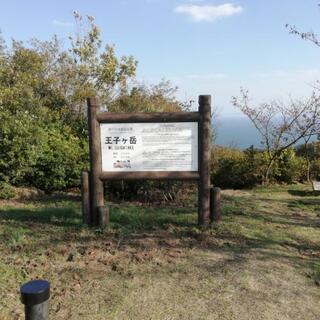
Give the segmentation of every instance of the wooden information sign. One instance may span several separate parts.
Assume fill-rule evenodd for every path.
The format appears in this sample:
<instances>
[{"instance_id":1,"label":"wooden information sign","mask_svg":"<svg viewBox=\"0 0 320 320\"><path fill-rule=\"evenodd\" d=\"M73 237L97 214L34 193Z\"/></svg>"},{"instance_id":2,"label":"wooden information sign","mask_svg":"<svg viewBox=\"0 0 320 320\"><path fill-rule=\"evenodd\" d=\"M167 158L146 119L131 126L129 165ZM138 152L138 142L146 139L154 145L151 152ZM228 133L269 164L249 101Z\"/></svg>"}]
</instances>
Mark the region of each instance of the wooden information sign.
<instances>
[{"instance_id":1,"label":"wooden information sign","mask_svg":"<svg viewBox=\"0 0 320 320\"><path fill-rule=\"evenodd\" d=\"M108 210L105 206L104 201L103 182L107 180L139 180L143 179L162 180L197 180L199 193L198 206L198 223L202 225L209 222L210 214L210 176L209 172L211 131L211 96L202 94L199 98L199 112L151 113L112 113L106 112L98 113L98 104L95 98L88 98L89 145L90 149L90 173L82 173L82 206L85 219L87 223L95 225L103 225L108 223Z\"/></svg>"}]
</instances>

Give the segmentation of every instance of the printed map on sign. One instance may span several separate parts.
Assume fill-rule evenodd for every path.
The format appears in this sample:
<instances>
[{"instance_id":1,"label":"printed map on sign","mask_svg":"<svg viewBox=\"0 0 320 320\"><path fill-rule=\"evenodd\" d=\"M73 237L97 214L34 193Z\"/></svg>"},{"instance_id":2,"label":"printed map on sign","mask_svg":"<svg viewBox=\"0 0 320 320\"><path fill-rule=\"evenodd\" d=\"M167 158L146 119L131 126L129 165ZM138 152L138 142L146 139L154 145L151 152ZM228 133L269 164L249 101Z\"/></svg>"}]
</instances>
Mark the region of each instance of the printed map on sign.
<instances>
[{"instance_id":1,"label":"printed map on sign","mask_svg":"<svg viewBox=\"0 0 320 320\"><path fill-rule=\"evenodd\" d=\"M176 122L174 123L122 123L100 124L101 134L102 171L109 172L144 171L198 171L198 122Z\"/></svg>"}]
</instances>

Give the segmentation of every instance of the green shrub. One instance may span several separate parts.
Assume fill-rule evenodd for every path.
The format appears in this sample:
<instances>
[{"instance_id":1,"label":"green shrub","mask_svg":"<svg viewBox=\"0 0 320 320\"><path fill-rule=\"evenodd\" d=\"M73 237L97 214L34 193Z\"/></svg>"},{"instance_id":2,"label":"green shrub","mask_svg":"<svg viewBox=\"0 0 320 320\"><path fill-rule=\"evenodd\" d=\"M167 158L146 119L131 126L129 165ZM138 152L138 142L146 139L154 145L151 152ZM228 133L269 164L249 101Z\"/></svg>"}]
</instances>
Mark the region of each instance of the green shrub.
<instances>
[{"instance_id":1,"label":"green shrub","mask_svg":"<svg viewBox=\"0 0 320 320\"><path fill-rule=\"evenodd\" d=\"M264 174L268 161L267 152L251 147L243 151L229 148L215 147L212 152L211 172L213 183L218 186L224 188L249 188L262 183ZM291 148L283 151L283 152L279 159L273 165L270 175L270 181L276 183L293 183L305 180L306 167L305 160L301 157L296 156L295 150ZM314 163L313 172L320 172Z\"/></svg>"},{"instance_id":2,"label":"green shrub","mask_svg":"<svg viewBox=\"0 0 320 320\"><path fill-rule=\"evenodd\" d=\"M285 183L292 184L290 183L300 182L305 179L306 165L305 161L302 157L298 157L295 152L294 148L285 149L276 163L273 172L272 177L276 182Z\"/></svg>"},{"instance_id":3,"label":"green shrub","mask_svg":"<svg viewBox=\"0 0 320 320\"><path fill-rule=\"evenodd\" d=\"M254 161L250 162L248 158L250 157L244 151L229 148L217 147L212 152L211 175L213 182L213 184L222 188L238 188L251 187L258 183L259 178L259 174L256 173L256 165Z\"/></svg>"},{"instance_id":4,"label":"green shrub","mask_svg":"<svg viewBox=\"0 0 320 320\"><path fill-rule=\"evenodd\" d=\"M0 183L0 199L4 199L5 200L13 198L15 195L14 189L13 189L11 185L3 181L1 182Z\"/></svg>"},{"instance_id":5,"label":"green shrub","mask_svg":"<svg viewBox=\"0 0 320 320\"><path fill-rule=\"evenodd\" d=\"M23 183L25 176L31 173L32 167L36 164L38 152L43 138L41 133L41 129L38 124L36 119L27 112L18 112L14 115L4 110L0 106L0 120L1 124L0 129L0 180L9 182L13 184L18 184Z\"/></svg>"},{"instance_id":6,"label":"green shrub","mask_svg":"<svg viewBox=\"0 0 320 320\"><path fill-rule=\"evenodd\" d=\"M34 186L47 192L51 192L57 190L63 190L69 187L80 186L80 172L88 167L88 148L86 139L81 139L74 135L68 126L62 126L61 124L52 122L48 124L44 121L27 112L18 112L15 116L0 109L0 120L3 125L0 128L0 180L9 182L14 185Z\"/></svg>"},{"instance_id":7,"label":"green shrub","mask_svg":"<svg viewBox=\"0 0 320 320\"><path fill-rule=\"evenodd\" d=\"M59 129L54 127L43 130L43 138L41 147L38 151L38 155L37 160L32 169L32 175L28 177L31 184L36 187L47 192L51 192L57 190L64 190L71 187L78 187L80 184L80 172L88 167L87 157L88 157L87 145L86 141L82 141L70 132L66 132L62 133Z\"/></svg>"},{"instance_id":8,"label":"green shrub","mask_svg":"<svg viewBox=\"0 0 320 320\"><path fill-rule=\"evenodd\" d=\"M320 181L320 159L316 159L318 160L313 160L311 164L311 169L310 171L311 175L311 179Z\"/></svg>"}]
</instances>

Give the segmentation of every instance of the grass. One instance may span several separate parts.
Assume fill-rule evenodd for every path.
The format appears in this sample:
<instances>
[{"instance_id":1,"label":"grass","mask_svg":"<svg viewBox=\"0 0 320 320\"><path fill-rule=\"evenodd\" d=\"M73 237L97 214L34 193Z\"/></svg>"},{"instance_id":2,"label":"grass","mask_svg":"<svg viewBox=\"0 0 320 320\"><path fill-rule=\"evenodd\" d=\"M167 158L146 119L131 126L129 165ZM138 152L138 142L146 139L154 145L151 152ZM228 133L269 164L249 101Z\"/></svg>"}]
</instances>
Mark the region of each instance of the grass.
<instances>
[{"instance_id":1,"label":"grass","mask_svg":"<svg viewBox=\"0 0 320 320\"><path fill-rule=\"evenodd\" d=\"M51 282L52 288L50 315L53 319L249 319L319 319L320 303L320 195L316 195L309 186L295 185L253 189L249 191L224 190L222 201L223 222L208 228L199 228L196 224L196 207L173 208L155 207L139 205L110 203L111 211L111 227L104 230L88 228L82 224L79 199L64 197L39 199L35 201L5 201L0 204L0 319L23 319L23 309L19 299L19 286L30 279L45 278Z\"/></svg>"}]
</instances>

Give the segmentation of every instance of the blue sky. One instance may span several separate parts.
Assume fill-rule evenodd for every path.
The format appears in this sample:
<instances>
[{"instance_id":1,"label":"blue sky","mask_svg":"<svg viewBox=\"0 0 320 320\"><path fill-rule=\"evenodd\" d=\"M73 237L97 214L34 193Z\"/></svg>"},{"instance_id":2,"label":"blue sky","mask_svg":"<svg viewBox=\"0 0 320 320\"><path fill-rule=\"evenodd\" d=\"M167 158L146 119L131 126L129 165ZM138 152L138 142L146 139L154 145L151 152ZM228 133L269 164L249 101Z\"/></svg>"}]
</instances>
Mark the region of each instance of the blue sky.
<instances>
[{"instance_id":1,"label":"blue sky","mask_svg":"<svg viewBox=\"0 0 320 320\"><path fill-rule=\"evenodd\" d=\"M272 99L287 99L290 95L295 98L306 97L312 90L311 84L320 77L320 68L319 64L320 48L288 34L285 23L295 25L302 30L320 32L320 9L317 1L305 0L238 0L234 1L194 0L66 0L45 1L33 0L23 1L11 0L0 2L0 28L5 39L25 40L35 37L45 40L56 34L64 41L74 31L72 12L76 10L83 14L88 14L95 17L97 25L101 28L104 41L115 44L119 54L133 55L139 62L138 79L153 84L164 78L179 86L178 97L183 100L197 100L198 94L211 94L215 105L222 116L235 115L239 112L230 105L230 97L238 94L241 86L248 88L254 101L259 102Z\"/></svg>"}]
</instances>

